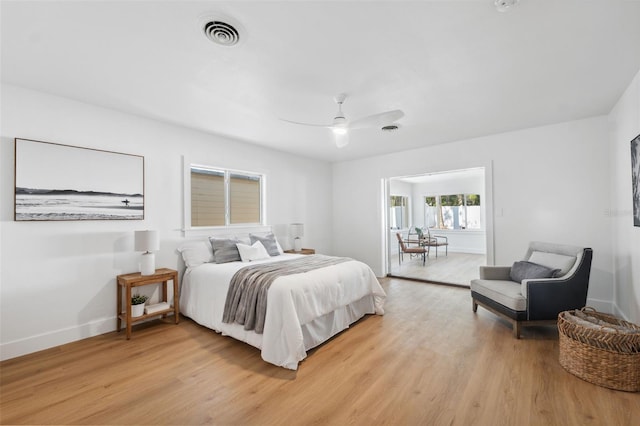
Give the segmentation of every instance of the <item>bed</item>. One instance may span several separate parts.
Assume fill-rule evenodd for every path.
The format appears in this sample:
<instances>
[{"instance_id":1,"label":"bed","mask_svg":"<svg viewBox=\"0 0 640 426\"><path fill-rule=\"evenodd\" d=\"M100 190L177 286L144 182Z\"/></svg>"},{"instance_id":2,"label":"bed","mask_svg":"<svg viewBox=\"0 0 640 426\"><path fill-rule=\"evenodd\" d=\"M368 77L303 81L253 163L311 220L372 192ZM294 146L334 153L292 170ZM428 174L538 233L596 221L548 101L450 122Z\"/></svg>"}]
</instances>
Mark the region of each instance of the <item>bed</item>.
<instances>
[{"instance_id":1,"label":"bed","mask_svg":"<svg viewBox=\"0 0 640 426\"><path fill-rule=\"evenodd\" d=\"M227 261L216 264L215 257L207 254L207 242L203 241L187 247L180 249L186 264L180 295L180 312L199 324L260 349L263 360L288 369L296 370L299 362L305 358L308 350L324 342L367 314L383 315L386 295L370 267L362 262L351 259L329 266L303 273L281 276L275 279L268 290L263 333L258 333L234 322L222 322L230 281L236 272L246 266L289 261L305 255L284 253L277 242L277 250L271 246L270 255L249 261ZM213 253L221 253L214 248Z\"/></svg>"}]
</instances>

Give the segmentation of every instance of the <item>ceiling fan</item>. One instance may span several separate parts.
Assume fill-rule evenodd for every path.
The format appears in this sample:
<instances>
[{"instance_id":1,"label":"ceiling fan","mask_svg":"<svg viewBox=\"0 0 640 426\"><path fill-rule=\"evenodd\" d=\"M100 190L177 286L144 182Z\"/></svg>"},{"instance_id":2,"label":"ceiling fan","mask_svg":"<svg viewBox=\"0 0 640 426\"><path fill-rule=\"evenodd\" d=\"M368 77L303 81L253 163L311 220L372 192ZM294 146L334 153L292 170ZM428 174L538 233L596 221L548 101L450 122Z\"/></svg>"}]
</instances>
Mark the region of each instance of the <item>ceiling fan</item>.
<instances>
[{"instance_id":1,"label":"ceiling fan","mask_svg":"<svg viewBox=\"0 0 640 426\"><path fill-rule=\"evenodd\" d=\"M341 148L347 145L349 141L349 130L365 128L380 128L391 124L398 120L404 116L404 112L400 110L393 110L367 116L351 121L346 118L342 110L342 106L347 96L346 94L342 93L335 96L334 99L339 107L331 124L315 124L299 122L283 119L285 121L299 125L328 128L331 129L335 137L336 147Z\"/></svg>"}]
</instances>

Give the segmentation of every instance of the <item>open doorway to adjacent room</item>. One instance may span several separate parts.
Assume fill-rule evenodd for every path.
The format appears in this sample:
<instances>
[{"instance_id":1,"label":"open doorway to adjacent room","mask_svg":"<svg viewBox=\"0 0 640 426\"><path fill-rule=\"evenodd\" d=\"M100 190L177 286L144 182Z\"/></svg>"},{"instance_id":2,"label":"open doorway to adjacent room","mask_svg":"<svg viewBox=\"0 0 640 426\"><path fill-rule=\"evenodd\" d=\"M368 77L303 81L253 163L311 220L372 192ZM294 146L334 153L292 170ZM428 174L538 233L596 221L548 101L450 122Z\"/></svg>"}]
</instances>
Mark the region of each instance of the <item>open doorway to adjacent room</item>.
<instances>
[{"instance_id":1,"label":"open doorway to adjacent room","mask_svg":"<svg viewBox=\"0 0 640 426\"><path fill-rule=\"evenodd\" d=\"M449 284L468 286L471 279L478 277L479 266L487 264L487 199L484 167L390 178L387 181L386 211L387 215L387 275L392 276ZM399 234L405 247L412 248L428 245L428 254L424 263L421 254L404 253L396 235ZM429 240L433 244L425 244Z\"/></svg>"}]
</instances>

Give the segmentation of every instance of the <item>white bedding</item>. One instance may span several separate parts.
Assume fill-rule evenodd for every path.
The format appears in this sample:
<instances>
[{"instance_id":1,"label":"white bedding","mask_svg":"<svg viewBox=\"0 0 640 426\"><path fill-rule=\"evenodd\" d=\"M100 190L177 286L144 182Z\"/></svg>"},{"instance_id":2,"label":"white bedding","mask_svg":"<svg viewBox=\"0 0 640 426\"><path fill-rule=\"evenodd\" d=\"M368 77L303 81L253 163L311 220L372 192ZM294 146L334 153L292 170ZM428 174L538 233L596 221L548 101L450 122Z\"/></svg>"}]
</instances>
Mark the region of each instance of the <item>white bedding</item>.
<instances>
[{"instance_id":1,"label":"white bedding","mask_svg":"<svg viewBox=\"0 0 640 426\"><path fill-rule=\"evenodd\" d=\"M261 349L262 358L266 361L293 370L297 369L298 362L306 357L306 350L310 349L343 329L367 313L384 314L383 306L386 295L373 272L366 264L355 260L304 273L280 277L274 281L269 290L267 310L263 335L244 330L243 325L222 323L222 316L229 282L234 273L249 263L235 262L221 264L207 263L186 270L184 277L180 297L180 308L182 313L202 325ZM281 261L301 256L296 254L284 254L272 258L251 262L251 264ZM316 297L307 297L310 292ZM319 342L318 335L324 335Z\"/></svg>"}]
</instances>

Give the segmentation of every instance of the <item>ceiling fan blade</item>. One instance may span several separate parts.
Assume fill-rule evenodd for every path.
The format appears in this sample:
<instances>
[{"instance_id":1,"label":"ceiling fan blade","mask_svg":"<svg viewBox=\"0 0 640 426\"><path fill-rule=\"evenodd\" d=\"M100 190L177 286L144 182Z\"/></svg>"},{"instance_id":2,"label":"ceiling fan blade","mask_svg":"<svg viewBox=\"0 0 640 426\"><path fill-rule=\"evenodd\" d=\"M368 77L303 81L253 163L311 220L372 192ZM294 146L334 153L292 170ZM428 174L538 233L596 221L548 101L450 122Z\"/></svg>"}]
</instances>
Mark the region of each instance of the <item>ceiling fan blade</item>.
<instances>
[{"instance_id":1,"label":"ceiling fan blade","mask_svg":"<svg viewBox=\"0 0 640 426\"><path fill-rule=\"evenodd\" d=\"M281 121L283 121L294 124L299 125L315 127L328 128L332 128L334 124L318 124L299 122L280 118Z\"/></svg>"},{"instance_id":2,"label":"ceiling fan blade","mask_svg":"<svg viewBox=\"0 0 640 426\"><path fill-rule=\"evenodd\" d=\"M398 120L404 116L404 112L400 110L392 110L368 116L349 122L348 127L352 129L380 127L390 124Z\"/></svg>"}]
</instances>

